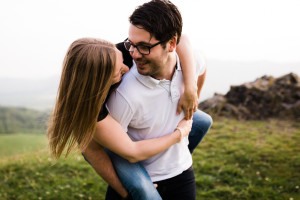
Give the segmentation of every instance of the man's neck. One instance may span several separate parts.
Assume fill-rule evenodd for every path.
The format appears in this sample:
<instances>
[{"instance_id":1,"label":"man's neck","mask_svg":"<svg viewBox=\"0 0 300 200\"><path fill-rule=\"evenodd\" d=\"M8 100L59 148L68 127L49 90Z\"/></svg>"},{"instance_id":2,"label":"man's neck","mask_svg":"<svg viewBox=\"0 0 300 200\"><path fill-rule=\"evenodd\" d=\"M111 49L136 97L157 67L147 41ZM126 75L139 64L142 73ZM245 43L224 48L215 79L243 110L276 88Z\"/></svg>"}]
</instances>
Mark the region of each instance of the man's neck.
<instances>
[{"instance_id":1,"label":"man's neck","mask_svg":"<svg viewBox=\"0 0 300 200\"><path fill-rule=\"evenodd\" d=\"M165 64L162 67L161 65L162 69L161 74L157 76L153 77L154 78L160 80L166 79L167 80L172 80L172 78L176 68L177 58L175 53L172 53L166 60Z\"/></svg>"}]
</instances>

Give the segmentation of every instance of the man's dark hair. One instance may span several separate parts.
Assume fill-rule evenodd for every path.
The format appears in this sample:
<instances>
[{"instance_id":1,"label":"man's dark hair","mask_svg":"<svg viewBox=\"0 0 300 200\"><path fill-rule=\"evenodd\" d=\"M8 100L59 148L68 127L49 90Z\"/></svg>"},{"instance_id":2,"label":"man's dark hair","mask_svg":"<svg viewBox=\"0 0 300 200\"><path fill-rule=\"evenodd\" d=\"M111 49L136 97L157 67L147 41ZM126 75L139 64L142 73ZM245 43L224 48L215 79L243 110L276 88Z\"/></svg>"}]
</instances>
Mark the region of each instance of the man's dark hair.
<instances>
[{"instance_id":1,"label":"man's dark hair","mask_svg":"<svg viewBox=\"0 0 300 200\"><path fill-rule=\"evenodd\" d=\"M137 8L129 18L129 22L136 27L145 29L146 31L150 33L151 37L154 36L157 40L161 41L165 41L163 44L170 40L173 36L177 36L177 44L178 44L181 36L182 28L182 18L180 12L174 4L167 0L152 0L152 1L145 3Z\"/></svg>"}]
</instances>

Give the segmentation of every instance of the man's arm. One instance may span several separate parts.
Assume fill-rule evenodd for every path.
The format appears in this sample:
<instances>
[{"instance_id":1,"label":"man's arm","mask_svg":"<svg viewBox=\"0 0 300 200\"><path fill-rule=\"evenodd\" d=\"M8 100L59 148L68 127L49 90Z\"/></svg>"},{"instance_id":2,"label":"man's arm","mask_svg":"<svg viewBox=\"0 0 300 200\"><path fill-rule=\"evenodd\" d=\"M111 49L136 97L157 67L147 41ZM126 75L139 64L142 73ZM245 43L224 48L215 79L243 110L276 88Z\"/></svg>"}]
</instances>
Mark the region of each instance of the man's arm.
<instances>
[{"instance_id":1,"label":"man's arm","mask_svg":"<svg viewBox=\"0 0 300 200\"><path fill-rule=\"evenodd\" d=\"M182 110L183 109L185 116L186 119L191 119L198 106L198 102L197 87L195 75L196 73L196 64L194 54L191 43L185 35L182 35L182 36L178 45L176 49L176 51L180 59L180 63L182 68L183 74L184 88L184 92L180 98L177 108L177 113L179 114Z\"/></svg>"},{"instance_id":2,"label":"man's arm","mask_svg":"<svg viewBox=\"0 0 300 200\"><path fill-rule=\"evenodd\" d=\"M126 198L128 195L128 193L120 181L115 171L111 161L109 157L105 151L103 147L93 140L92 140L83 154L84 154L85 158L87 159L94 169L111 187L123 197L121 198Z\"/></svg>"}]
</instances>

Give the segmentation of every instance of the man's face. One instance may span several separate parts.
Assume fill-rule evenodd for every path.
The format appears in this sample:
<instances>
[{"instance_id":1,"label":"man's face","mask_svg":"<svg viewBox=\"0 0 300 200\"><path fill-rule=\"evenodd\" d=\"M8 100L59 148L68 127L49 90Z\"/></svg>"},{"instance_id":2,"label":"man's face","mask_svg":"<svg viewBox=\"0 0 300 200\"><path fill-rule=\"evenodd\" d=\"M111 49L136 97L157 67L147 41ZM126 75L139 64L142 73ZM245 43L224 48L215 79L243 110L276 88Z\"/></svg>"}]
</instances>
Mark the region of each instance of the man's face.
<instances>
[{"instance_id":1,"label":"man's face","mask_svg":"<svg viewBox=\"0 0 300 200\"><path fill-rule=\"evenodd\" d=\"M137 66L137 69L140 74L150 76L154 78L159 79L161 78L164 65L166 61L168 52L166 47L165 50L160 44L150 49L150 55L142 55L135 47L133 52L130 52L131 55L135 62ZM131 43L135 45L139 45L150 46L160 41L156 40L155 36L151 38L150 33L143 29L130 24L129 31L129 35L128 39Z\"/></svg>"}]
</instances>

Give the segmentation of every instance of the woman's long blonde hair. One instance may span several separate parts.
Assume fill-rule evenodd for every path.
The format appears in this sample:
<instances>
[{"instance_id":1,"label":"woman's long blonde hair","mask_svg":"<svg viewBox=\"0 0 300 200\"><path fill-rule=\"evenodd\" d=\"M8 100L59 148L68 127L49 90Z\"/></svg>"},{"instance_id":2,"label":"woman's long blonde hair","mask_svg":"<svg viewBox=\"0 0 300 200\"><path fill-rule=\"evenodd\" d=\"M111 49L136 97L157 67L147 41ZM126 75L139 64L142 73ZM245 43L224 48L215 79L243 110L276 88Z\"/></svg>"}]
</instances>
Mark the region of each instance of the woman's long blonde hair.
<instances>
[{"instance_id":1,"label":"woman's long blonde hair","mask_svg":"<svg viewBox=\"0 0 300 200\"><path fill-rule=\"evenodd\" d=\"M57 159L60 157L66 147L67 147L66 157L74 147L78 146L81 151L84 151L94 135L98 115L104 103L109 91L111 84L116 62L116 58L115 45L107 41L91 38L84 38L74 41L70 46L64 59L62 72L55 107L49 121L47 135L49 142L50 153Z\"/></svg>"}]
</instances>

